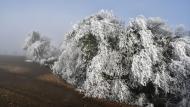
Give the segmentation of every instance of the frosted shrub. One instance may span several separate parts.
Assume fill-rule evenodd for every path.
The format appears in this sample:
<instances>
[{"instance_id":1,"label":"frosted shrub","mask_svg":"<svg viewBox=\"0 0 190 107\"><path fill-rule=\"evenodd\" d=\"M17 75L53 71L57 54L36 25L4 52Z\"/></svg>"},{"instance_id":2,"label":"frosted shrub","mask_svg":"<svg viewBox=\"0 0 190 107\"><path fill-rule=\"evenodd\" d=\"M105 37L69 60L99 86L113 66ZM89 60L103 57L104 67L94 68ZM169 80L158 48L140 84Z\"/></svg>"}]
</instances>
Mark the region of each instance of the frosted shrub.
<instances>
[{"instance_id":1,"label":"frosted shrub","mask_svg":"<svg viewBox=\"0 0 190 107\"><path fill-rule=\"evenodd\" d=\"M86 18L74 26L72 31L66 34L63 43L59 48L61 52L57 56L58 60L53 65L52 69L54 73L60 76L69 83L76 87L76 89L82 92L87 96L91 97L100 98L121 102L125 102L132 105L149 106L180 106L184 107L189 106L190 94L190 49L190 39L185 36L187 31L181 30L172 31L165 21L157 17L155 18L147 18L143 16L139 16L131 20L127 26L110 12L103 10L95 14ZM50 49L49 41L40 37L38 33L34 33L27 41L25 47L26 52L31 59L38 62L44 59L48 59L53 56Z\"/></svg>"}]
</instances>

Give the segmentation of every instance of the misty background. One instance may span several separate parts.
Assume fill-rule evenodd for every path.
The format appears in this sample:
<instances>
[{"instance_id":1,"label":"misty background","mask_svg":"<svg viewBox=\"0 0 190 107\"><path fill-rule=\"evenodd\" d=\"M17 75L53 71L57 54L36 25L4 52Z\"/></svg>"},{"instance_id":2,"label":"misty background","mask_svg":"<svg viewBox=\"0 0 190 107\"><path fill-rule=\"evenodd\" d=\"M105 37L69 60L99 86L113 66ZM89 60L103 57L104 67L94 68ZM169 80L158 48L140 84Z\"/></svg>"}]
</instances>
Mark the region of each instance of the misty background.
<instances>
[{"instance_id":1,"label":"misty background","mask_svg":"<svg viewBox=\"0 0 190 107\"><path fill-rule=\"evenodd\" d=\"M65 33L71 30L72 25L76 23L83 18L97 12L102 9L112 10L116 16L117 16L127 23L129 19L135 17L139 15L143 15L147 17L160 17L166 20L166 22L174 28L178 25L183 24L188 30L190 27L190 12L189 14L190 8L190 1L188 0L144 0L95 0L39 0L0 0L0 54L19 55L23 55L22 47L24 40L27 36L27 35L33 31L38 31L44 36L46 36L52 39L53 44L59 45L63 39Z\"/></svg>"}]
</instances>

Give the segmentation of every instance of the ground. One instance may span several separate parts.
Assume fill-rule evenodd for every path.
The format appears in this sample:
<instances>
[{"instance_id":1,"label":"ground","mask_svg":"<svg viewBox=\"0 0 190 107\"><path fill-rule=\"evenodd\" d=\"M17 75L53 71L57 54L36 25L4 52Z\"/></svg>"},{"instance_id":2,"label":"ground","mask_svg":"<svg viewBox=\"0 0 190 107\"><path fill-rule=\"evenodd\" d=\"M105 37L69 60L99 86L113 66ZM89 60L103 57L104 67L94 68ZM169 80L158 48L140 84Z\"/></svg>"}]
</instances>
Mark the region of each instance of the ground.
<instances>
[{"instance_id":1,"label":"ground","mask_svg":"<svg viewBox=\"0 0 190 107\"><path fill-rule=\"evenodd\" d=\"M52 73L49 68L41 66L37 64L33 63L25 62L25 58L21 56L9 56L1 55L0 58L0 107L129 107L128 105L124 104L120 104L115 102L111 102L95 99L90 98L86 98L81 94L74 90L74 88L66 83L61 79L54 75Z\"/></svg>"}]
</instances>

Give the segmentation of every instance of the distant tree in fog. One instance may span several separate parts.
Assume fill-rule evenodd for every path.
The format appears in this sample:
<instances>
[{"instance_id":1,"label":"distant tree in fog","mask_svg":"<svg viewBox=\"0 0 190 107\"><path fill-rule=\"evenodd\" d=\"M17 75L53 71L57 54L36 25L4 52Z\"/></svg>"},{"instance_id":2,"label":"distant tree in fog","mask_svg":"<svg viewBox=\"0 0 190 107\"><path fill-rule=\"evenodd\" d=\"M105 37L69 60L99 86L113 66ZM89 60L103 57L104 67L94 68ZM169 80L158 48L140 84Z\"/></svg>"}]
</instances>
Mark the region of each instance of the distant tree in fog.
<instances>
[{"instance_id":1,"label":"distant tree in fog","mask_svg":"<svg viewBox=\"0 0 190 107\"><path fill-rule=\"evenodd\" d=\"M53 64L53 63L57 58L59 52L58 49L51 45L50 40L50 39L46 37L42 37L38 32L34 32L28 36L25 41L24 47L23 47L26 52L25 54L26 54L27 59L31 60L32 61L37 62L41 64L49 65Z\"/></svg>"},{"instance_id":2,"label":"distant tree in fog","mask_svg":"<svg viewBox=\"0 0 190 107\"><path fill-rule=\"evenodd\" d=\"M181 24L177 26L174 33L176 33L174 34L178 37L190 36L190 31L186 30L184 25L181 25Z\"/></svg>"}]
</instances>

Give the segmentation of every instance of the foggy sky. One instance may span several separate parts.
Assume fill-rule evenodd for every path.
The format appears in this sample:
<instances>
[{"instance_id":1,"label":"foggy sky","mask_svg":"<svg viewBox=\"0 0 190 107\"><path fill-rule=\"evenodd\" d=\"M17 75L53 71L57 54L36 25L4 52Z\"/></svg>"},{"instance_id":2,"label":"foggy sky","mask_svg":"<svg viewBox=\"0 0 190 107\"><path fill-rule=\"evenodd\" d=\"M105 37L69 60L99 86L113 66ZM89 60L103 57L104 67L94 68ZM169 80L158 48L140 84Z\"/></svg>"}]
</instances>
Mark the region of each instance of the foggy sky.
<instances>
[{"instance_id":1,"label":"foggy sky","mask_svg":"<svg viewBox=\"0 0 190 107\"><path fill-rule=\"evenodd\" d=\"M111 10L113 11L115 15L119 17L127 23L130 18L135 17L139 15L143 15L147 17L154 16L158 16L166 20L168 24L174 27L180 24L184 24L189 30L190 26L190 13L189 15L190 7L190 1L188 0L128 0L70 0L12 0L0 0L0 54L23 54L22 46L27 35L33 31L39 31L41 34L50 38L54 41L54 44L60 44L61 40L62 40L65 33L71 30L73 24L77 22L83 18L96 12L102 9Z\"/></svg>"}]
</instances>

